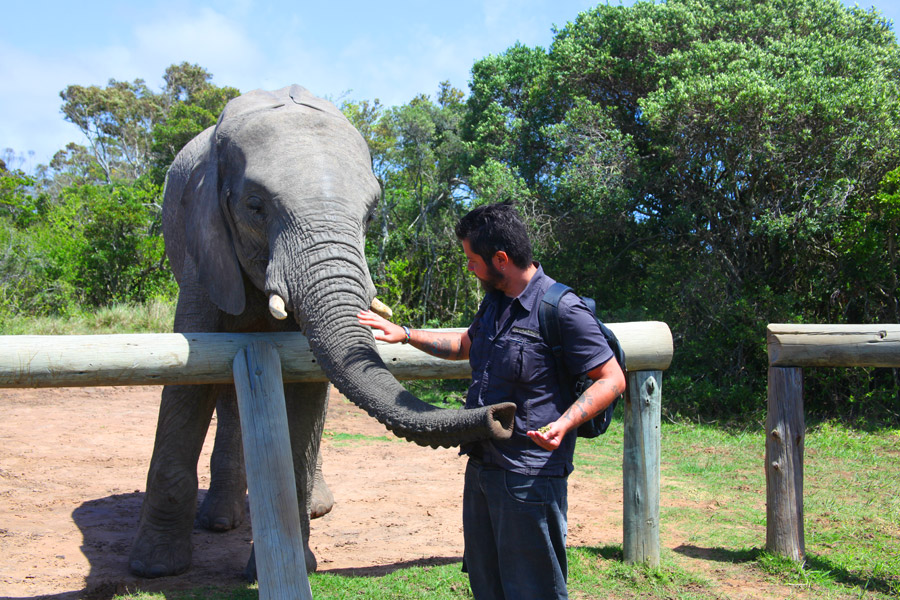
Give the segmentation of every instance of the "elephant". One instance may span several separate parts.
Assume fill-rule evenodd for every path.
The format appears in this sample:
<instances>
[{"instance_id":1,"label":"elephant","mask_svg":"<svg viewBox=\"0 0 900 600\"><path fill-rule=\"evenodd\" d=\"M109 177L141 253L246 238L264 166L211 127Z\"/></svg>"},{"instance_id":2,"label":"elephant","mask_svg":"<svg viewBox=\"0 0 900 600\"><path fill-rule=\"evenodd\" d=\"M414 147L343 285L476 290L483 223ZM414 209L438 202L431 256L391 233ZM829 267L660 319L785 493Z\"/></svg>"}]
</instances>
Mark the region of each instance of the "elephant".
<instances>
[{"instance_id":1,"label":"elephant","mask_svg":"<svg viewBox=\"0 0 900 600\"><path fill-rule=\"evenodd\" d=\"M285 383L285 397L307 569L314 572L317 561L308 547L310 498L327 405L329 384L397 435L423 446L448 447L483 439L507 439L511 434L515 407L512 403L471 410L439 409L418 399L393 377L378 354L372 331L360 323L356 315L370 306L376 294L364 254L365 231L382 193L364 138L332 103L317 97L301 86L293 85L274 91L253 90L229 101L215 125L195 137L177 155L168 172L164 192L162 224L166 253L179 288L174 321L174 332L302 332L329 383ZM162 390L156 434L136 536L128 559L131 572L141 577L156 577L183 573L191 566L191 536L198 493L197 463L215 407L232 405L234 393L228 385L167 385ZM221 478L222 489L208 515L235 515L237 498L243 503L245 481ZM255 573L252 552L247 569ZM234 447L234 439L222 446Z\"/></svg>"},{"instance_id":2,"label":"elephant","mask_svg":"<svg viewBox=\"0 0 900 600\"><path fill-rule=\"evenodd\" d=\"M216 402L217 425L215 441L210 463L211 480L209 489L198 510L197 519L200 526L211 531L224 532L238 527L245 519L245 494L247 486L243 455L239 416L233 387L225 386ZM334 497L324 478L321 452L317 457L312 491L307 507L310 519L322 517L333 509Z\"/></svg>"}]
</instances>

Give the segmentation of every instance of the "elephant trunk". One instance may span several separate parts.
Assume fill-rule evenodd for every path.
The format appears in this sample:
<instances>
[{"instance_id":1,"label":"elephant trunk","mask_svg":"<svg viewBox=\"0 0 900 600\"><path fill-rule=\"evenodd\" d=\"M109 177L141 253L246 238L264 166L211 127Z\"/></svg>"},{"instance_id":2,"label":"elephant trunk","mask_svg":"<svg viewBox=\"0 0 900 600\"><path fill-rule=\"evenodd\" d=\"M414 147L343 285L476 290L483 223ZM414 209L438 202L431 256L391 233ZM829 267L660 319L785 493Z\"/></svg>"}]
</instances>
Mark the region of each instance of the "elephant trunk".
<instances>
[{"instance_id":1,"label":"elephant trunk","mask_svg":"<svg viewBox=\"0 0 900 600\"><path fill-rule=\"evenodd\" d=\"M377 351L372 331L358 322L357 313L369 307L371 297L367 290L368 275L364 269L365 261L353 244L335 244L334 239L296 249L303 266L290 267L302 276L283 279L295 315L324 373L342 394L397 435L424 446L449 447L484 439L508 439L512 432L515 404L508 403L475 409L440 409L422 401L403 387L388 370ZM279 257L292 254L274 253Z\"/></svg>"}]
</instances>

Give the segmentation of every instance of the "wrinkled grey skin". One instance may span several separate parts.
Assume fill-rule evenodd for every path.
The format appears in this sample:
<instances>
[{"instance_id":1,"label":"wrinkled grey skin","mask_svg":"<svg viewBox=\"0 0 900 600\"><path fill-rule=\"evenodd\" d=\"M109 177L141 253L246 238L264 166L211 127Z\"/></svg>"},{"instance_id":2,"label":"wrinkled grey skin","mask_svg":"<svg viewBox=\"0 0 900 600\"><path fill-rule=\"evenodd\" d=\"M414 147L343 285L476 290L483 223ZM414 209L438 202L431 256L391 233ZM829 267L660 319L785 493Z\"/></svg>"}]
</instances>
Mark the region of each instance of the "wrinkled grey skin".
<instances>
[{"instance_id":1,"label":"wrinkled grey skin","mask_svg":"<svg viewBox=\"0 0 900 600\"><path fill-rule=\"evenodd\" d=\"M208 530L222 532L237 528L245 519L245 504L246 480L239 416L233 387L228 386L218 398L216 406L217 424L215 441L210 463L211 480L209 489L202 502L197 514L198 524ZM333 509L334 497L323 476L321 452L317 457L312 491L307 507L310 519L322 517Z\"/></svg>"},{"instance_id":2,"label":"wrinkled grey skin","mask_svg":"<svg viewBox=\"0 0 900 600\"><path fill-rule=\"evenodd\" d=\"M253 91L229 102L216 125L196 137L179 153L169 172L162 212L167 254L180 288L175 320L175 332L303 331L324 373L343 394L398 435L425 446L450 446L487 437L505 438L511 434L514 404L475 410L438 410L414 397L389 374L377 352L371 330L359 324L356 314L369 306L375 292L363 255L365 227L380 195L365 142L338 110L297 85L274 92ZM166 386L163 390L155 442L137 536L129 560L134 574L151 577L180 573L190 568L192 527L197 496L197 463L214 407L233 405L233 392L226 386ZM285 393L308 570L315 570L315 560L308 548L310 494L325 416L328 384L286 384ZM280 322L269 314L267 304L270 293L280 294L293 317ZM244 480L224 484L234 489L219 496L229 502L243 495ZM226 515L234 508L223 507L211 512Z\"/></svg>"}]
</instances>

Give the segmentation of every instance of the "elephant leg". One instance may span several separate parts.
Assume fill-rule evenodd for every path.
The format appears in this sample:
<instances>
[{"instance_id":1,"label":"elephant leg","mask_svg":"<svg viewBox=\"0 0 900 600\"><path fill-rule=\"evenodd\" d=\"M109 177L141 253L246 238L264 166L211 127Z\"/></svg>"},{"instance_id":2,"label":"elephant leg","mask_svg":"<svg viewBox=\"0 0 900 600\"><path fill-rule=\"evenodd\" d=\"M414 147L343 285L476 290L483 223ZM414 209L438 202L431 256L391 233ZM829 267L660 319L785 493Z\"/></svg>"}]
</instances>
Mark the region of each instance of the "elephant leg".
<instances>
[{"instance_id":1,"label":"elephant leg","mask_svg":"<svg viewBox=\"0 0 900 600\"><path fill-rule=\"evenodd\" d=\"M334 505L334 497L325 480L322 469L322 455L320 448L317 458L313 486L310 503L310 508L309 515L311 519L319 518L329 513L332 509Z\"/></svg>"},{"instance_id":2,"label":"elephant leg","mask_svg":"<svg viewBox=\"0 0 900 600\"><path fill-rule=\"evenodd\" d=\"M198 492L197 465L216 400L210 386L168 386L163 388L155 441L137 535L129 559L130 572L143 577L156 577L179 574L187 570L191 563L191 537Z\"/></svg>"},{"instance_id":3,"label":"elephant leg","mask_svg":"<svg viewBox=\"0 0 900 600\"><path fill-rule=\"evenodd\" d=\"M244 521L246 508L246 491L247 487L239 416L234 385L219 385L215 386L217 425L215 440L210 462L211 481L209 489L202 502L198 512L198 521L201 526L212 531L227 531L237 527Z\"/></svg>"},{"instance_id":4,"label":"elephant leg","mask_svg":"<svg viewBox=\"0 0 900 600\"><path fill-rule=\"evenodd\" d=\"M298 500L300 521L307 573L316 572L318 562L309 547L310 521L309 513L315 475L317 458L326 415L329 384L325 383L285 384L285 394ZM256 581L255 553L251 552L244 575L251 581Z\"/></svg>"}]
</instances>

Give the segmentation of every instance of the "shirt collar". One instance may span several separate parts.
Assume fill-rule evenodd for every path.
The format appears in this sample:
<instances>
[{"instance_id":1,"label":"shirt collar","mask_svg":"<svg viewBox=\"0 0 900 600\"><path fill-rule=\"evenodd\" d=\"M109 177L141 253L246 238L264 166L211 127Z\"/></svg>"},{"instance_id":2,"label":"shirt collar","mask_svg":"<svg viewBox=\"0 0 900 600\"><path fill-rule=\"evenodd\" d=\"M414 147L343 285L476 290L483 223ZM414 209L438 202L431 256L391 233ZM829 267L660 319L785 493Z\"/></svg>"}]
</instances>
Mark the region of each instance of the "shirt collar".
<instances>
[{"instance_id":1,"label":"shirt collar","mask_svg":"<svg viewBox=\"0 0 900 600\"><path fill-rule=\"evenodd\" d=\"M542 295L542 281L546 278L541 265L537 262L532 263L536 266L536 271L524 290L513 300L518 300L521 306L529 312L532 311L536 302Z\"/></svg>"}]
</instances>

